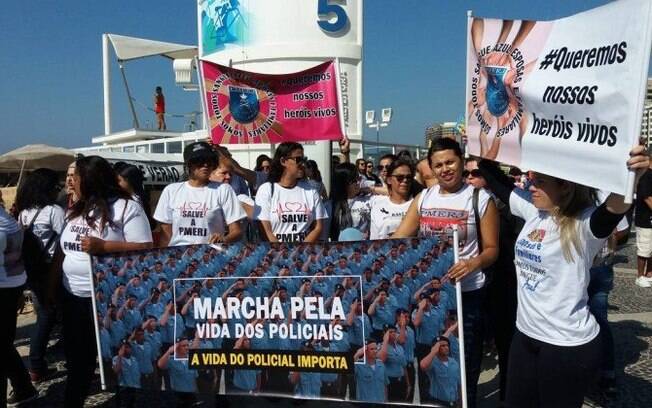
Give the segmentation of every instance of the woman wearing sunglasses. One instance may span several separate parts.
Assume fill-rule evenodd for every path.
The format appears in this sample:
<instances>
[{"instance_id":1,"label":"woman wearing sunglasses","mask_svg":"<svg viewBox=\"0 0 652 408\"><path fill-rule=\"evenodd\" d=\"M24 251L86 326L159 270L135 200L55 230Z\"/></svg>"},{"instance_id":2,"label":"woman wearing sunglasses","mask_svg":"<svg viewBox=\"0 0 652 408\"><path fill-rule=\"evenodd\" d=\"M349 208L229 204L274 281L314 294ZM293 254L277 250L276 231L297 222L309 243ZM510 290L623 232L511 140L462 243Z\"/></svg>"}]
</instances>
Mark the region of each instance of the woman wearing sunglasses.
<instances>
[{"instance_id":1,"label":"woman wearing sunglasses","mask_svg":"<svg viewBox=\"0 0 652 408\"><path fill-rule=\"evenodd\" d=\"M414 169L410 161L400 159L393 162L388 166L386 180L389 196L381 195L373 196L371 203L371 216L370 239L386 239L391 237L398 227L405 216L412 201L411 188L414 178Z\"/></svg>"},{"instance_id":2,"label":"woman wearing sunglasses","mask_svg":"<svg viewBox=\"0 0 652 408\"><path fill-rule=\"evenodd\" d=\"M270 242L314 242L319 239L323 226L323 220L327 218L327 214L320 197L319 191L304 181L306 158L301 144L294 142L284 142L277 147L272 162L267 182L261 185L257 193L255 203L255 217L260 223L264 237Z\"/></svg>"},{"instance_id":3,"label":"woman wearing sunglasses","mask_svg":"<svg viewBox=\"0 0 652 408\"><path fill-rule=\"evenodd\" d=\"M211 173L218 167L218 155L207 142L194 142L184 148L184 159L188 174L188 181L170 184L163 190L154 214L154 218L161 223L161 238L158 246L170 246L200 244L220 242L228 243L238 241L243 233L239 222L247 216L240 205L232 186L226 183L210 182Z\"/></svg>"},{"instance_id":4,"label":"woman wearing sunglasses","mask_svg":"<svg viewBox=\"0 0 652 408\"><path fill-rule=\"evenodd\" d=\"M417 195L410 206L406 215L393 237L395 238L440 236L444 240L449 240L453 225L457 225L459 230L460 260L448 270L445 279L461 280L464 324L467 376L467 399L470 407L475 407L477 385L482 357L483 331L483 309L485 278L483 270L494 263L498 254L498 241L499 219L495 204L488 193L481 189L477 190L465 183L463 176L463 154L458 143L452 139L442 138L433 142L428 153L428 158L438 184ZM478 218L480 226L475 222Z\"/></svg>"}]
</instances>

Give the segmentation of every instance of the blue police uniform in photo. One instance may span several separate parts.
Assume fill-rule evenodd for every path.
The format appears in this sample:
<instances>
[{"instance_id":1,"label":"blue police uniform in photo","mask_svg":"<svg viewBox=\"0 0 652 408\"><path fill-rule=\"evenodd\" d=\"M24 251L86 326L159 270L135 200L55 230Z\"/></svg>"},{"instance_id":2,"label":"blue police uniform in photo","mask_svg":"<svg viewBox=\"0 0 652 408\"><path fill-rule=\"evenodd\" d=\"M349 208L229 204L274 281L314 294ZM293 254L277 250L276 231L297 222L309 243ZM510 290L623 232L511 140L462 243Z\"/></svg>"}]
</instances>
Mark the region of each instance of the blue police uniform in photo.
<instances>
[{"instance_id":1,"label":"blue police uniform in photo","mask_svg":"<svg viewBox=\"0 0 652 408\"><path fill-rule=\"evenodd\" d=\"M402 308L409 311L409 306L411 302L412 293L408 286L404 284L400 287L396 286L397 285L392 285L389 290L390 295L396 299L396 302L399 308Z\"/></svg>"},{"instance_id":2,"label":"blue police uniform in photo","mask_svg":"<svg viewBox=\"0 0 652 408\"><path fill-rule=\"evenodd\" d=\"M430 345L435 338L439 335L444 326L445 316L444 310L438 306L437 307L431 306L429 310L424 311L421 323L416 329L416 342L422 344L426 344ZM417 312L415 309L412 314L412 320L413 322Z\"/></svg>"},{"instance_id":3,"label":"blue police uniform in photo","mask_svg":"<svg viewBox=\"0 0 652 408\"><path fill-rule=\"evenodd\" d=\"M116 320L111 322L111 326L109 331L111 338L111 346L115 349L117 349L121 342L127 335L128 333L123 321L121 320Z\"/></svg>"},{"instance_id":4,"label":"blue police uniform in photo","mask_svg":"<svg viewBox=\"0 0 652 408\"><path fill-rule=\"evenodd\" d=\"M145 315L149 315L154 316L158 319L162 316L165 310L165 305L159 301L155 303L149 303L145 308Z\"/></svg>"},{"instance_id":5,"label":"blue police uniform in photo","mask_svg":"<svg viewBox=\"0 0 652 408\"><path fill-rule=\"evenodd\" d=\"M364 364L355 364L356 395L356 399L360 401L371 402L385 402L385 391L386 387L389 382L388 378L386 374L385 366L381 360L377 359L376 360L374 365Z\"/></svg>"},{"instance_id":6,"label":"blue police uniform in photo","mask_svg":"<svg viewBox=\"0 0 652 408\"><path fill-rule=\"evenodd\" d=\"M384 325L392 325L395 320L395 313L398 306L395 299L389 295L386 300L384 305L379 304L381 303L376 304L375 313L373 316L372 323L374 330L382 330Z\"/></svg>"},{"instance_id":7,"label":"blue police uniform in photo","mask_svg":"<svg viewBox=\"0 0 652 408\"><path fill-rule=\"evenodd\" d=\"M132 309L125 309L123 316L123 320L127 331L132 332L135 328L139 327L142 322L142 316L139 310L135 307Z\"/></svg>"},{"instance_id":8,"label":"blue police uniform in photo","mask_svg":"<svg viewBox=\"0 0 652 408\"><path fill-rule=\"evenodd\" d=\"M185 329L184 318L179 314L174 315L170 315L166 325L161 325L160 328L163 343L173 343L175 339L183 334ZM176 329L176 337L175 336L175 327Z\"/></svg>"},{"instance_id":9,"label":"blue police uniform in photo","mask_svg":"<svg viewBox=\"0 0 652 408\"><path fill-rule=\"evenodd\" d=\"M103 360L108 360L112 359L111 348L111 337L109 331L104 328L100 328L100 333L101 355Z\"/></svg>"},{"instance_id":10,"label":"blue police uniform in photo","mask_svg":"<svg viewBox=\"0 0 652 408\"><path fill-rule=\"evenodd\" d=\"M406 338L405 342L402 346L405 352L406 359L407 363L412 363L414 360L416 343L414 330L410 326L406 326ZM397 324L396 327L397 337L400 333L400 328Z\"/></svg>"},{"instance_id":11,"label":"blue police uniform in photo","mask_svg":"<svg viewBox=\"0 0 652 408\"><path fill-rule=\"evenodd\" d=\"M187 360L175 360L171 354L167 367L169 374L172 391L192 393L197 393L197 388L196 379L198 376L198 370L190 369Z\"/></svg>"},{"instance_id":12,"label":"blue police uniform in photo","mask_svg":"<svg viewBox=\"0 0 652 408\"><path fill-rule=\"evenodd\" d=\"M350 330L349 342L358 345L359 347L363 345L365 341L369 339L372 331L371 322L367 315L363 313L362 315L354 317ZM363 333L363 324L364 326L364 336Z\"/></svg>"},{"instance_id":13,"label":"blue police uniform in photo","mask_svg":"<svg viewBox=\"0 0 652 408\"><path fill-rule=\"evenodd\" d=\"M145 338L147 342L151 345L152 351L152 357L154 361L161 355L162 341L162 337L160 332L155 330L151 333L146 330L145 333Z\"/></svg>"},{"instance_id":14,"label":"blue police uniform in photo","mask_svg":"<svg viewBox=\"0 0 652 408\"><path fill-rule=\"evenodd\" d=\"M459 365L455 359L449 358L447 362L443 362L436 357L435 357L428 373L430 381L430 387L429 392L432 397L438 400L450 402L455 402L458 398L458 391L461 381Z\"/></svg>"},{"instance_id":15,"label":"blue police uniform in photo","mask_svg":"<svg viewBox=\"0 0 652 408\"><path fill-rule=\"evenodd\" d=\"M299 377L299 381L295 387L295 395L310 398L317 398L320 396L321 386L321 373L317 372L300 372Z\"/></svg>"},{"instance_id":16,"label":"blue police uniform in photo","mask_svg":"<svg viewBox=\"0 0 652 408\"><path fill-rule=\"evenodd\" d=\"M140 302L141 302L147 298L147 289L141 282L140 286L129 286L127 289L127 296L136 296L136 298Z\"/></svg>"},{"instance_id":17,"label":"blue police uniform in photo","mask_svg":"<svg viewBox=\"0 0 652 408\"><path fill-rule=\"evenodd\" d=\"M140 344L134 341L129 344L131 344L132 354L136 359L138 363L140 369L140 373L144 375L151 374L155 371L152 362L152 346L147 342Z\"/></svg>"},{"instance_id":18,"label":"blue police uniform in photo","mask_svg":"<svg viewBox=\"0 0 652 408\"><path fill-rule=\"evenodd\" d=\"M256 389L257 383L257 377L261 370L251 370L235 369L234 372L233 382L234 386L241 390L246 391L252 391Z\"/></svg>"},{"instance_id":19,"label":"blue police uniform in photo","mask_svg":"<svg viewBox=\"0 0 652 408\"><path fill-rule=\"evenodd\" d=\"M387 352L387 357L385 361L385 369L387 377L398 378L403 377L405 373L404 369L407 365L407 361L405 351L400 344L397 343L393 345L388 343Z\"/></svg>"},{"instance_id":20,"label":"blue police uniform in photo","mask_svg":"<svg viewBox=\"0 0 652 408\"><path fill-rule=\"evenodd\" d=\"M116 356L112 359L114 367L117 363L118 359L122 359L122 368L120 373L118 376L118 384L122 387L141 388L141 374L137 360L137 359L132 356L129 358Z\"/></svg>"}]
</instances>

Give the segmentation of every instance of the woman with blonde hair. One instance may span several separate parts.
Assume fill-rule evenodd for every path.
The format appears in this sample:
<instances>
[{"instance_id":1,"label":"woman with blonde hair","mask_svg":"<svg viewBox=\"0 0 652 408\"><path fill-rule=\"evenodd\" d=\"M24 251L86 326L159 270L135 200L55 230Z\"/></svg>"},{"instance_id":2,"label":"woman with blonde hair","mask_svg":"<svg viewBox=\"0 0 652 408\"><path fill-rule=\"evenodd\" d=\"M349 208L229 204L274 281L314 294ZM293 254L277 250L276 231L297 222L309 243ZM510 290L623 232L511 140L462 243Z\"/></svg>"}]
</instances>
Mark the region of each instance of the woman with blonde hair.
<instances>
[{"instance_id":1,"label":"woman with blonde hair","mask_svg":"<svg viewBox=\"0 0 652 408\"><path fill-rule=\"evenodd\" d=\"M517 288L518 302L516 325L517 329L511 344L507 377L506 405L517 407L581 407L585 393L599 369L602 356L598 323L589 310L587 291L590 279L590 268L594 258L629 207L622 196L611 194L603 204L597 207L595 190L586 186L534 172L529 191L516 189L506 176L483 161L480 168L491 190L500 200L509 205L511 213L526 221L515 245L515 261L518 284ZM641 145L631 150L628 169L638 171L638 177L649 164L649 158Z\"/></svg>"}]
</instances>

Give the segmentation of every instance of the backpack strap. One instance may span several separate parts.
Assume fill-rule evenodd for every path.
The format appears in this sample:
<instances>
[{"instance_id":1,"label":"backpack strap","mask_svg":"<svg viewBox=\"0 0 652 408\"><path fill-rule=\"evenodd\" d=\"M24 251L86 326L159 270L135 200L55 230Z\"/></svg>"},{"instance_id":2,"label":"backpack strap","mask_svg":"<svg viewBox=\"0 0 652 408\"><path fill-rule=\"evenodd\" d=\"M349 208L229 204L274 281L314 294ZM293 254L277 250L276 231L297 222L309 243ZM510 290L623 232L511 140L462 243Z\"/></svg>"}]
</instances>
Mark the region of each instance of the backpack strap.
<instances>
[{"instance_id":1,"label":"backpack strap","mask_svg":"<svg viewBox=\"0 0 652 408\"><path fill-rule=\"evenodd\" d=\"M474 212L476 232L479 252L480 254L483 250L482 243L481 222L481 218L479 214L479 194L480 190L478 188L474 188L472 200L472 204Z\"/></svg>"},{"instance_id":2,"label":"backpack strap","mask_svg":"<svg viewBox=\"0 0 652 408\"><path fill-rule=\"evenodd\" d=\"M36 220L44 207L42 207L38 209L35 215L32 219L31 221L26 228L26 229L31 231Z\"/></svg>"}]
</instances>

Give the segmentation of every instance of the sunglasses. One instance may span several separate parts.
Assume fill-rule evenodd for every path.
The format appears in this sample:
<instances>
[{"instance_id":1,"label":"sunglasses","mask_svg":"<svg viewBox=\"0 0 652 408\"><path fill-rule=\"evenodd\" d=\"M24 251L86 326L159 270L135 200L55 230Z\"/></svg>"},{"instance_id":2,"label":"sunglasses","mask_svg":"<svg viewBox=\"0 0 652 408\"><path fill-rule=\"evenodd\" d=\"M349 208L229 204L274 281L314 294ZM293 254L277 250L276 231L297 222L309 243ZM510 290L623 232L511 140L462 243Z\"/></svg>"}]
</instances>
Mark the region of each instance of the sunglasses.
<instances>
[{"instance_id":1,"label":"sunglasses","mask_svg":"<svg viewBox=\"0 0 652 408\"><path fill-rule=\"evenodd\" d=\"M469 171L466 173L466 177L470 176L475 177L482 177L482 173L478 169L474 169L474 170Z\"/></svg>"},{"instance_id":2,"label":"sunglasses","mask_svg":"<svg viewBox=\"0 0 652 408\"><path fill-rule=\"evenodd\" d=\"M392 175L390 176L397 180L398 183L401 183L405 181L410 182L414 179L414 176L412 175Z\"/></svg>"},{"instance_id":3,"label":"sunglasses","mask_svg":"<svg viewBox=\"0 0 652 408\"><path fill-rule=\"evenodd\" d=\"M205 167L217 167L218 163L216 160L192 160L188 162L188 167L194 167L198 168Z\"/></svg>"},{"instance_id":4,"label":"sunglasses","mask_svg":"<svg viewBox=\"0 0 652 408\"><path fill-rule=\"evenodd\" d=\"M293 157L288 157L285 159L290 159L294 160L297 165L304 164L308 161L308 158L304 156L297 156Z\"/></svg>"},{"instance_id":5,"label":"sunglasses","mask_svg":"<svg viewBox=\"0 0 652 408\"><path fill-rule=\"evenodd\" d=\"M389 167L389 165L378 165L377 168L379 170L387 170Z\"/></svg>"}]
</instances>

